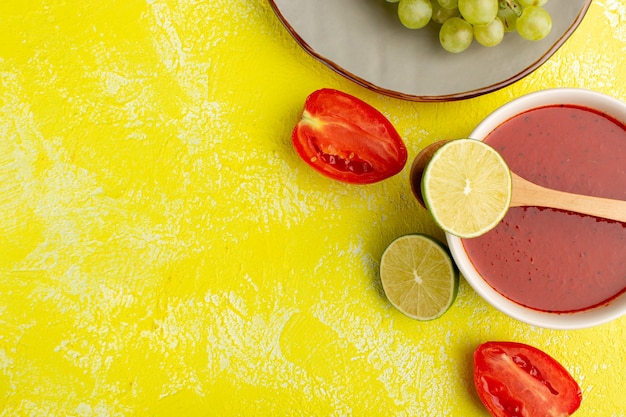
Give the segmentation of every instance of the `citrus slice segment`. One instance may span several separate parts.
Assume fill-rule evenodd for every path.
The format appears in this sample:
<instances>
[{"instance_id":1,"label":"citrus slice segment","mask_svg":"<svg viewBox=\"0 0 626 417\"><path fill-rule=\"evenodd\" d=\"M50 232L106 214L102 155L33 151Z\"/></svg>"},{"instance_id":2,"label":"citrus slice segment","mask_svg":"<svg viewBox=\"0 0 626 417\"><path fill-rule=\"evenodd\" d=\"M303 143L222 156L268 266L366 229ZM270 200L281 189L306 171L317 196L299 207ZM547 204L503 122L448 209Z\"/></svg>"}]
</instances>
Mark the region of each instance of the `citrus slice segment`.
<instances>
[{"instance_id":1,"label":"citrus slice segment","mask_svg":"<svg viewBox=\"0 0 626 417\"><path fill-rule=\"evenodd\" d=\"M435 319L444 314L451 306L456 298L459 284L459 275L447 249L441 244L429 236L418 234L412 234L399 237L388 246L382 256L380 266L380 275L383 289L390 303L408 317L423 321Z\"/></svg>"},{"instance_id":2,"label":"citrus slice segment","mask_svg":"<svg viewBox=\"0 0 626 417\"><path fill-rule=\"evenodd\" d=\"M492 147L481 141L473 139L456 139L445 144L435 153L425 169L421 184L424 201L435 221L444 231L462 238L469 238L481 235L495 227L505 215L509 207L512 193L512 183L510 170L501 155Z\"/></svg>"}]
</instances>

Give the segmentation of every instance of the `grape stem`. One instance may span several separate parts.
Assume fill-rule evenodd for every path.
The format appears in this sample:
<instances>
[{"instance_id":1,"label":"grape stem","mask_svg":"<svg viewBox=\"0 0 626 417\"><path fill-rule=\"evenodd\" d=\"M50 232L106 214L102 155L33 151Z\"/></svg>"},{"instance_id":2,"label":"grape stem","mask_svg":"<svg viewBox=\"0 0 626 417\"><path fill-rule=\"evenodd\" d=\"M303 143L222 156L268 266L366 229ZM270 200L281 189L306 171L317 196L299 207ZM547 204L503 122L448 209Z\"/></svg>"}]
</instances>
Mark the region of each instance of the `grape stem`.
<instances>
[{"instance_id":1,"label":"grape stem","mask_svg":"<svg viewBox=\"0 0 626 417\"><path fill-rule=\"evenodd\" d=\"M509 9L515 13L517 17L520 17L522 13L522 8L516 0L500 0L499 2L499 6L501 10Z\"/></svg>"}]
</instances>

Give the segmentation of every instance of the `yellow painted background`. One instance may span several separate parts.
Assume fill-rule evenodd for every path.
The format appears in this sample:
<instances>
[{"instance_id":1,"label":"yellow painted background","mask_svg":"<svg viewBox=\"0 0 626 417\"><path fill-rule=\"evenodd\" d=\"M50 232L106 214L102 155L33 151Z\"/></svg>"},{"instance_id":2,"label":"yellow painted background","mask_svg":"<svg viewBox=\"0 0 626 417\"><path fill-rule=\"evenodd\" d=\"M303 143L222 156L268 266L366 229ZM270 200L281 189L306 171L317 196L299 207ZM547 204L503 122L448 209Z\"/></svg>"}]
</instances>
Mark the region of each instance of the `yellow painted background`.
<instances>
[{"instance_id":1,"label":"yellow painted background","mask_svg":"<svg viewBox=\"0 0 626 417\"><path fill-rule=\"evenodd\" d=\"M481 119L502 104L525 93L556 86L587 87L626 101L626 6L623 0L595 0L578 31L555 56L529 77L505 89L476 99L447 103L412 103L377 95L338 76L303 52L286 32L265 0L104 0L0 0L0 416L487 416L472 387L472 352L479 343L489 340L520 340L541 348L562 362L581 385L584 399L577 416L626 416L625 318L589 330L552 331L521 324L492 309L462 280L457 302L444 317L424 324L405 318L386 302L376 273L382 250L398 235L417 231L444 238L410 194L407 168L399 175L376 185L355 186L334 182L311 171L292 150L289 136L306 96L316 88L336 87L368 101L391 119L408 145L410 162L422 147L437 139L466 136Z\"/></svg>"}]
</instances>

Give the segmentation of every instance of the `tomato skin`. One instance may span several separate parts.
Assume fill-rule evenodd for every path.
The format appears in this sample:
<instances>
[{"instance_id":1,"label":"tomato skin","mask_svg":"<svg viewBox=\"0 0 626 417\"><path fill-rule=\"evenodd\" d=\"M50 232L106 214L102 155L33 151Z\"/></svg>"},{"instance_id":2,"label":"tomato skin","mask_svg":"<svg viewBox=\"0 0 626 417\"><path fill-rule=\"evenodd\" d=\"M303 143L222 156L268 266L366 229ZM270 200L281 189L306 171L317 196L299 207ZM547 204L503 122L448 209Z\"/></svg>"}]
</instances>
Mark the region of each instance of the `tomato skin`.
<instances>
[{"instance_id":1,"label":"tomato skin","mask_svg":"<svg viewBox=\"0 0 626 417\"><path fill-rule=\"evenodd\" d=\"M557 417L569 416L579 408L582 398L580 387L564 367L548 354L532 346L515 342L487 342L480 345L474 353L474 381L479 397L493 417Z\"/></svg>"},{"instance_id":2,"label":"tomato skin","mask_svg":"<svg viewBox=\"0 0 626 417\"><path fill-rule=\"evenodd\" d=\"M292 135L293 146L302 159L315 170L331 178L349 183L366 184L378 182L399 173L407 162L407 149L401 138L389 120L372 106L349 94L333 89L320 89L307 96L301 118L294 128Z\"/></svg>"}]
</instances>

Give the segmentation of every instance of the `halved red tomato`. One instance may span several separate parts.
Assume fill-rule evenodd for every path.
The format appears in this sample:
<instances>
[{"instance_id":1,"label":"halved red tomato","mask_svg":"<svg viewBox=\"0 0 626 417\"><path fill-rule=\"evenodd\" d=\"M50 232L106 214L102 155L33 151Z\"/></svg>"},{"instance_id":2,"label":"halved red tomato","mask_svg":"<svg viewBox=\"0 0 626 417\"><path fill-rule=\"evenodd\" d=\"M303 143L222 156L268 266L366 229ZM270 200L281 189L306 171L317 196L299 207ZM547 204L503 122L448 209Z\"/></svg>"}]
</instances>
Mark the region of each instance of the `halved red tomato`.
<instances>
[{"instance_id":1,"label":"halved red tomato","mask_svg":"<svg viewBox=\"0 0 626 417\"><path fill-rule=\"evenodd\" d=\"M292 139L295 149L305 162L319 172L331 178L350 183L365 184L377 182L399 173L403 168L407 159L407 149L398 133L389 120L381 113L370 105L359 99L346 93L332 89L322 89L314 92L306 99L301 119L293 130Z\"/></svg>"},{"instance_id":2,"label":"halved red tomato","mask_svg":"<svg viewBox=\"0 0 626 417\"><path fill-rule=\"evenodd\" d=\"M525 344L513 342L488 342L479 346L474 353L474 382L480 398L493 417L534 417L569 416L579 408L582 398L580 387L564 367L553 358L541 350Z\"/></svg>"}]
</instances>

